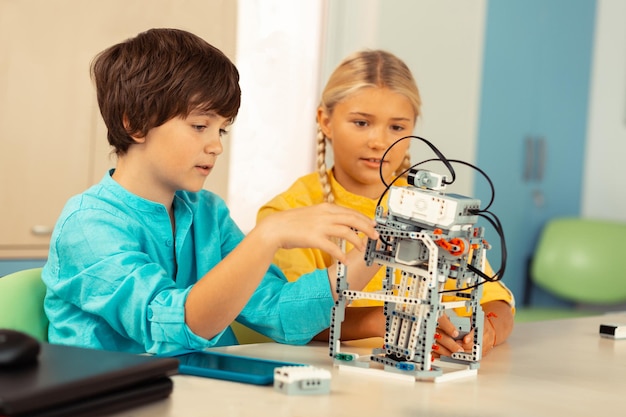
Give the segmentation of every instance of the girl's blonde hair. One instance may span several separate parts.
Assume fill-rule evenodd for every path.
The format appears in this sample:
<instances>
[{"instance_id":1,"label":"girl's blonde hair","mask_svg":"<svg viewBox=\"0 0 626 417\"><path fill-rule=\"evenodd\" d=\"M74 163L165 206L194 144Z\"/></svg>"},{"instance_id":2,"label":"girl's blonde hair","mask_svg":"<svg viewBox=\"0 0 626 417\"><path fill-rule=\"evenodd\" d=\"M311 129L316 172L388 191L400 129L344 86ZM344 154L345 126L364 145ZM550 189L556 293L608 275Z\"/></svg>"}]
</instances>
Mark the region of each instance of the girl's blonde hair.
<instances>
[{"instance_id":1,"label":"girl's blonde hair","mask_svg":"<svg viewBox=\"0 0 626 417\"><path fill-rule=\"evenodd\" d=\"M389 52L382 50L364 50L355 53L344 59L331 75L322 93L320 106L326 114L331 115L336 105L352 94L364 88L371 87L383 87L407 97L413 106L416 120L420 114L421 100L418 87L408 66L400 59ZM327 171L326 160L326 149L327 139L318 124L317 139L317 168L324 195L324 200L328 202L334 202ZM399 169L401 173L411 166L409 149Z\"/></svg>"}]
</instances>

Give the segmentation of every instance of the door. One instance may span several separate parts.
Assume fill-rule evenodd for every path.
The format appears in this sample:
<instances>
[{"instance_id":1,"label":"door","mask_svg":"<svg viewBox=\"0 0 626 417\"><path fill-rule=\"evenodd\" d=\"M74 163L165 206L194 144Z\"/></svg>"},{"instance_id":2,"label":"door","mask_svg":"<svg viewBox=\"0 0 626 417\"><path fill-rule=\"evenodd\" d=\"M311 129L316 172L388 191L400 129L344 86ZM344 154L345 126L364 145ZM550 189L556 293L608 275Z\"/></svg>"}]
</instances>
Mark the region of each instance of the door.
<instances>
[{"instance_id":1,"label":"door","mask_svg":"<svg viewBox=\"0 0 626 417\"><path fill-rule=\"evenodd\" d=\"M496 194L492 210L501 220L506 238L508 254L504 281L513 292L519 305L523 297L526 263L533 250L539 232L546 220L558 216L577 216L580 212L581 187L586 129L591 60L596 0L511 0L489 2L487 12L477 163L492 179ZM485 225L493 249L487 254L495 270L501 263L500 244L490 225ZM487 182L477 176L475 182L476 195L484 202L489 200L490 193Z\"/></svg>"}]
</instances>

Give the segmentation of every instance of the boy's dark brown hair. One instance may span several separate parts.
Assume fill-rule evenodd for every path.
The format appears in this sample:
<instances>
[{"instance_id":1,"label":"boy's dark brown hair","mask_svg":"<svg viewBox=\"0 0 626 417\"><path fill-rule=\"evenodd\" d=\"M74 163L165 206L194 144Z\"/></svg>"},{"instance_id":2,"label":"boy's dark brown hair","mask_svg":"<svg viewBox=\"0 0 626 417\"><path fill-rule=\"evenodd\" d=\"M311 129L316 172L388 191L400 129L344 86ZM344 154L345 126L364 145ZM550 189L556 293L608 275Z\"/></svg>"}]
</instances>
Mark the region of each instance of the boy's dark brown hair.
<instances>
[{"instance_id":1,"label":"boy's dark brown hair","mask_svg":"<svg viewBox=\"0 0 626 417\"><path fill-rule=\"evenodd\" d=\"M221 51L194 34L179 29L151 29L125 41L108 48L96 56L91 66L91 74L96 86L98 105L108 131L107 136L109 142L115 149L115 154L122 155L126 153L130 145L136 143L130 135L144 137L151 128L158 127L174 117L187 117L192 110L211 111L233 121L239 111L240 97L239 75L235 66Z\"/></svg>"}]
</instances>

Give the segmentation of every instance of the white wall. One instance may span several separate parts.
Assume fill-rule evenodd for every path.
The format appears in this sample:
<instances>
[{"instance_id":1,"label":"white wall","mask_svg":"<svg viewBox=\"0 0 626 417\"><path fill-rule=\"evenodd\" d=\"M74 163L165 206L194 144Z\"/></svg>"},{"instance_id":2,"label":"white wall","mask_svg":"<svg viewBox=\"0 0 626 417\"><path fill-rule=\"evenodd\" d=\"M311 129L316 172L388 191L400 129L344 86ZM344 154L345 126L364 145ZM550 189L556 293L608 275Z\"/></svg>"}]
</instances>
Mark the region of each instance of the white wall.
<instances>
[{"instance_id":1,"label":"white wall","mask_svg":"<svg viewBox=\"0 0 626 417\"><path fill-rule=\"evenodd\" d=\"M622 0L598 0L596 27L596 37L594 46L587 145L583 189L582 214L586 217L626 221L626 190L624 183L626 176L626 26L624 22L626 18L626 3Z\"/></svg>"},{"instance_id":2,"label":"white wall","mask_svg":"<svg viewBox=\"0 0 626 417\"><path fill-rule=\"evenodd\" d=\"M314 168L315 112L317 101L322 32L325 2L321 0L238 0L238 25L236 62L241 75L242 103L239 114L230 134L231 157L229 175L228 202L233 218L246 233L255 225L257 210L272 197L288 188L298 177L311 172Z\"/></svg>"}]
</instances>

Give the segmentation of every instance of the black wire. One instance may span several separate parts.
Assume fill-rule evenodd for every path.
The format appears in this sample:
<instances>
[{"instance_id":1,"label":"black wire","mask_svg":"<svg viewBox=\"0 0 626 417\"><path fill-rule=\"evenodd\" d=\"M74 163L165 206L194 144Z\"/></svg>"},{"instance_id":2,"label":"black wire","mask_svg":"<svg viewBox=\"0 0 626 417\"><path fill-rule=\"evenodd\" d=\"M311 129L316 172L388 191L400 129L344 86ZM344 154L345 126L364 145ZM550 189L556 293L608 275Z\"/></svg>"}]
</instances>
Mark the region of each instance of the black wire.
<instances>
[{"instance_id":1,"label":"black wire","mask_svg":"<svg viewBox=\"0 0 626 417\"><path fill-rule=\"evenodd\" d=\"M410 135L401 138L397 140L387 148L381 159L384 160L387 154L395 145L404 140L409 139L418 139L428 145L437 156L437 158L421 161L413 165L399 174L388 184L385 181L382 170L382 162L379 168L379 174L382 182L385 186L385 190L381 194L377 203L377 207L381 205L382 200L393 184L400 178L411 170L422 164L430 162L441 161L448 169L452 178L449 182L444 179L443 184L448 185L452 184L456 179L456 174L451 163L458 163L469 167L479 172L487 181L491 191L491 196L488 204L483 209L475 210L472 213L481 217L490 223L500 238L501 248L501 266L492 278L480 270L468 263L467 268L484 279L484 281L462 289L443 290L438 293L443 293L464 291L475 288L487 282L494 282L502 279L505 271L507 259L507 254L506 243L502 226L498 217L493 213L488 211L495 199L495 189L492 181L488 175L480 168L472 164L465 161L453 159L449 160L429 141L419 136ZM380 235L380 241L387 246L391 244Z\"/></svg>"},{"instance_id":2,"label":"black wire","mask_svg":"<svg viewBox=\"0 0 626 417\"><path fill-rule=\"evenodd\" d=\"M459 292L473 289L488 282L495 282L500 280L503 278L506 266L508 253L507 254L506 242L502 226L496 215L485 210L481 210L475 213L489 222L494 228L500 237L501 247L501 265L499 270L495 273L493 277L490 277L482 271L470 264L466 265L470 270L484 279L483 281L465 288L445 290L440 291L439 294L444 293ZM492 219L484 214L486 213L494 217Z\"/></svg>"},{"instance_id":3,"label":"black wire","mask_svg":"<svg viewBox=\"0 0 626 417\"><path fill-rule=\"evenodd\" d=\"M505 272L508 254L506 244L506 240L504 235L504 231L501 223L499 219L495 214L490 212L486 210L481 210L476 214L489 222L494 228L500 238L501 254L501 265L499 269L495 274L497 280L501 280L503 277ZM490 215L494 218L492 219L486 215Z\"/></svg>"},{"instance_id":4,"label":"black wire","mask_svg":"<svg viewBox=\"0 0 626 417\"><path fill-rule=\"evenodd\" d=\"M438 156L438 160L441 160L450 172L452 178L450 182L445 181L444 179L443 183L447 185L451 184L455 181L456 177L455 171L444 155L429 141L424 138L418 136L410 135L401 138L397 140L387 148L387 149L380 160L384 160L387 154L395 145L404 140L409 139L416 139L420 140L429 146L434 153ZM383 164L381 163L379 170L379 174L382 182L388 189L391 185L386 183L382 172L382 168ZM399 175L396 178L400 177L414 167L412 167L404 171Z\"/></svg>"}]
</instances>

